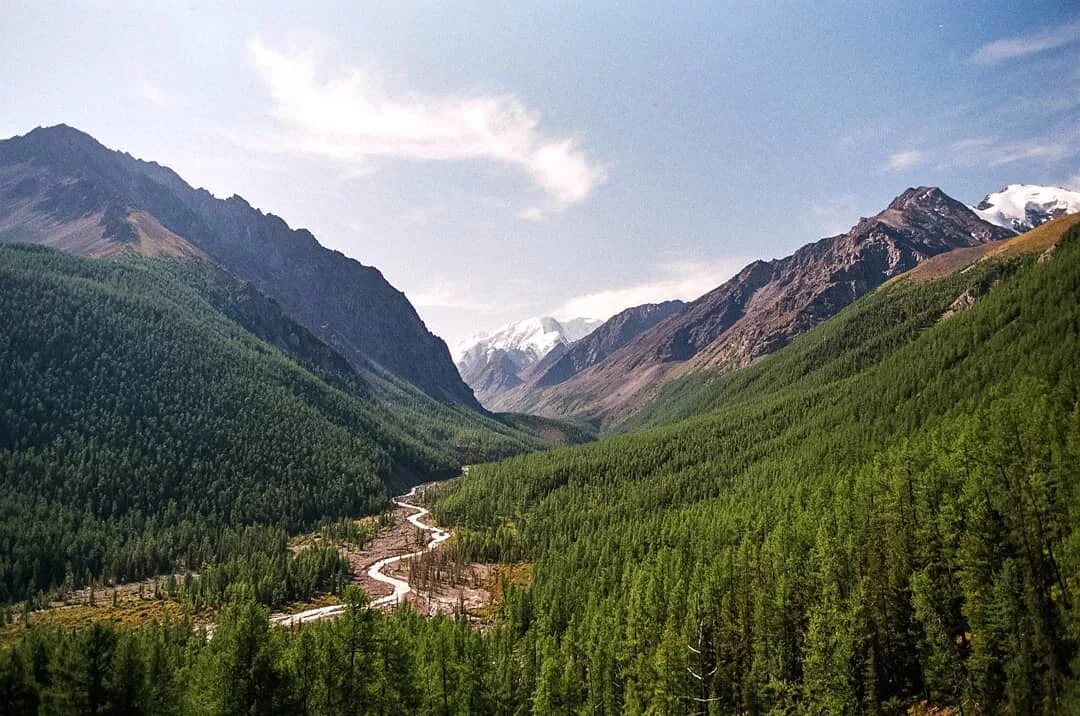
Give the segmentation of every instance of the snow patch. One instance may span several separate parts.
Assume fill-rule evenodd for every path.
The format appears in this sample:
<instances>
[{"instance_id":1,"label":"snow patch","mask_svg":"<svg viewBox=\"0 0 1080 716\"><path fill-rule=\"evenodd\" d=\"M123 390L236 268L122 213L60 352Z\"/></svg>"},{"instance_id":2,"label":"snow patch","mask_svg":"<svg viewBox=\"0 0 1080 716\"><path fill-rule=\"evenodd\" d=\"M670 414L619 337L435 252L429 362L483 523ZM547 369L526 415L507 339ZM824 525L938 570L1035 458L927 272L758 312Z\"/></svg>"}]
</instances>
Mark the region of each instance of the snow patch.
<instances>
[{"instance_id":1,"label":"snow patch","mask_svg":"<svg viewBox=\"0 0 1080 716\"><path fill-rule=\"evenodd\" d=\"M514 357L521 369L539 361L558 345L572 343L586 336L603 323L599 319L579 318L561 322L549 316L543 316L518 321L491 333L477 335L455 346L452 352L455 362L460 366L472 365L489 362L497 351L505 351Z\"/></svg>"},{"instance_id":2,"label":"snow patch","mask_svg":"<svg viewBox=\"0 0 1080 716\"><path fill-rule=\"evenodd\" d=\"M972 209L979 217L988 222L1021 233L1060 216L1080 212L1080 192L1070 190L1060 187L1020 184L1011 184L999 191L987 195L981 203Z\"/></svg>"}]
</instances>

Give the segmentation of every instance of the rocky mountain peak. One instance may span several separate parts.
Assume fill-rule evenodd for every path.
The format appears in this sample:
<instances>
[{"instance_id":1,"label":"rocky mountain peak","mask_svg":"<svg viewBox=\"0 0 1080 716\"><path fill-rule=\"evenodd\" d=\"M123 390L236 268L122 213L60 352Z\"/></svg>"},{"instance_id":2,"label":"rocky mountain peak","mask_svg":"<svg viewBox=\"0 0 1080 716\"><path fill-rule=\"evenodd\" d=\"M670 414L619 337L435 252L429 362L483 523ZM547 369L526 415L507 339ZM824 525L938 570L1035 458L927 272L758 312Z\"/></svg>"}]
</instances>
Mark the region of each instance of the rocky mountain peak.
<instances>
[{"instance_id":1,"label":"rocky mountain peak","mask_svg":"<svg viewBox=\"0 0 1080 716\"><path fill-rule=\"evenodd\" d=\"M482 403L490 403L498 393L521 384L526 374L552 352L575 342L587 335L602 322L592 319L582 318L560 321L550 316L540 316L515 322L489 334L480 334L456 346L454 354L458 368L465 382L473 389Z\"/></svg>"},{"instance_id":2,"label":"rocky mountain peak","mask_svg":"<svg viewBox=\"0 0 1080 716\"><path fill-rule=\"evenodd\" d=\"M22 137L23 141L41 146L49 145L50 146L70 148L77 147L95 149L105 149L98 141L90 135L69 125L61 123L56 125L35 128Z\"/></svg>"},{"instance_id":3,"label":"rocky mountain peak","mask_svg":"<svg viewBox=\"0 0 1080 716\"><path fill-rule=\"evenodd\" d=\"M921 186L913 188L909 187L890 202L887 208L903 211L915 208L931 208L946 205L954 201L943 192L940 188L931 186Z\"/></svg>"},{"instance_id":4,"label":"rocky mountain peak","mask_svg":"<svg viewBox=\"0 0 1080 716\"><path fill-rule=\"evenodd\" d=\"M905 189L875 216L862 219L846 233L809 243L783 259L752 262L725 283L638 334L595 363L580 355L593 338L587 339L563 356L542 378L506 394L515 400L496 403L495 407L505 410L528 409L548 415L607 419L614 415L626 414L654 393L657 384L684 371L706 368L729 368L745 365L786 345L793 337L817 325L889 279L912 268L928 258L957 248L976 246L1011 236L1013 232L987 222L937 187L921 186ZM584 369L570 363L577 358Z\"/></svg>"}]
</instances>

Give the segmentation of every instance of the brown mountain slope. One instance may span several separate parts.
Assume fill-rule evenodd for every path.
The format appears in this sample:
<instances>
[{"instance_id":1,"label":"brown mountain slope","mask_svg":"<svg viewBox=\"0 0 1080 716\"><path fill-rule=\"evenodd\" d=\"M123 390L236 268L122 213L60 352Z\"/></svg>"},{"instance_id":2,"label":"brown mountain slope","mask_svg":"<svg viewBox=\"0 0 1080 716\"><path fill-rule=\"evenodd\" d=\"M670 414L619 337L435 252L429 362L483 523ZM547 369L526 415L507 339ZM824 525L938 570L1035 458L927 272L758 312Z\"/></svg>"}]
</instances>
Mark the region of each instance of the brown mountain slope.
<instances>
[{"instance_id":1,"label":"brown mountain slope","mask_svg":"<svg viewBox=\"0 0 1080 716\"><path fill-rule=\"evenodd\" d=\"M931 257L957 248L978 246L1015 235L1010 231L983 221L969 209L932 186L907 189L879 214L859 221L849 232L814 242L779 260L753 262L729 281L675 313L595 365L554 386L539 388L519 397L518 404L498 407L535 412L542 415L583 417L609 423L618 421L646 402L659 384L675 374L707 367L736 367L778 350L798 334L820 323L869 291Z\"/></svg>"},{"instance_id":2,"label":"brown mountain slope","mask_svg":"<svg viewBox=\"0 0 1080 716\"><path fill-rule=\"evenodd\" d=\"M489 403L495 409L514 409L536 391L559 385L592 366L596 365L658 323L682 309L686 305L683 301L674 300L655 304L647 304L626 309L609 319L587 336L568 346L558 346L540 361L524 378L524 382L512 389L502 393Z\"/></svg>"},{"instance_id":3,"label":"brown mountain slope","mask_svg":"<svg viewBox=\"0 0 1080 716\"><path fill-rule=\"evenodd\" d=\"M429 332L404 294L389 284L378 270L321 246L309 231L290 228L283 219L257 210L238 196L222 201L204 190L195 190L168 168L108 149L86 134L62 124L0 142L0 242L37 243L88 256L104 257L127 253L206 256L278 303L293 318L344 356L357 369L372 377L385 371L413 385L439 401L481 409L469 388L461 380L443 341Z\"/></svg>"},{"instance_id":4,"label":"brown mountain slope","mask_svg":"<svg viewBox=\"0 0 1080 716\"><path fill-rule=\"evenodd\" d=\"M1035 253L1048 256L1068 229L1080 223L1080 214L1072 214L1053 219L1027 232L1004 241L957 249L934 257L922 263L910 271L888 282L912 280L917 281L929 281L961 271L981 260Z\"/></svg>"}]
</instances>

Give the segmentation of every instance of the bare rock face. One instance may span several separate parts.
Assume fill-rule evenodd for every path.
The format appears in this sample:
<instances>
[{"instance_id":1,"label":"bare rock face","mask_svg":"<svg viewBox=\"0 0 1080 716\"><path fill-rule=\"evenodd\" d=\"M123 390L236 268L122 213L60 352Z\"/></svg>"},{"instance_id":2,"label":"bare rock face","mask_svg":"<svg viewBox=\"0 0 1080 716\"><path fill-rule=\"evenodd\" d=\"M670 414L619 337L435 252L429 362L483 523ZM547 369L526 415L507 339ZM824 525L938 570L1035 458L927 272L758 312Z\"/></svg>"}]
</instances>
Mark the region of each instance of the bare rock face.
<instances>
[{"instance_id":1,"label":"bare rock face","mask_svg":"<svg viewBox=\"0 0 1080 716\"><path fill-rule=\"evenodd\" d=\"M539 387L544 387L561 383L604 359L662 320L682 309L685 305L683 301L674 300L656 304L647 304L627 309L614 316L586 337L570 346L561 355L549 354L535 372L530 384Z\"/></svg>"},{"instance_id":2,"label":"bare rock face","mask_svg":"<svg viewBox=\"0 0 1080 716\"><path fill-rule=\"evenodd\" d=\"M950 305L942 315L943 320L959 313L969 308L974 305L976 298L974 291L968 290L957 297Z\"/></svg>"},{"instance_id":3,"label":"bare rock face","mask_svg":"<svg viewBox=\"0 0 1080 716\"><path fill-rule=\"evenodd\" d=\"M507 352L502 350L496 350L487 363L479 366L480 370L463 377L472 388L482 402L486 402L491 398L516 387L522 383L519 373L520 368Z\"/></svg>"},{"instance_id":4,"label":"bare rock face","mask_svg":"<svg viewBox=\"0 0 1080 716\"><path fill-rule=\"evenodd\" d=\"M389 284L379 271L320 245L310 231L290 228L282 218L255 209L238 196L222 201L204 190L195 190L168 168L107 149L90 136L62 124L0 142L0 242L37 243L88 256L100 257L131 253L204 256L275 301L292 318L343 355L355 369L366 371L377 367L412 384L438 400L480 408L472 392L460 378L444 342L429 332L404 294Z\"/></svg>"},{"instance_id":5,"label":"bare rock face","mask_svg":"<svg viewBox=\"0 0 1080 716\"><path fill-rule=\"evenodd\" d=\"M523 374L518 384L505 389L484 403L493 409L526 412L534 409L532 402L535 397L554 387L569 381L575 376L593 366L601 363L608 357L663 320L681 310L687 305L683 301L674 300L656 304L647 304L627 309L609 319L586 336L573 343L556 347L534 366Z\"/></svg>"},{"instance_id":6,"label":"bare rock face","mask_svg":"<svg viewBox=\"0 0 1080 716\"><path fill-rule=\"evenodd\" d=\"M757 292L744 315L722 336L717 336L695 361L696 365L730 366L744 365L785 345L794 336L816 325L891 278L907 271L928 258L955 249L1008 238L1012 233L981 220L962 204L950 198L937 188L920 187L906 190L878 215L862 220L846 234L822 240L800 249L791 256L774 262L774 272L767 285Z\"/></svg>"},{"instance_id":7,"label":"bare rock face","mask_svg":"<svg viewBox=\"0 0 1080 716\"><path fill-rule=\"evenodd\" d=\"M745 365L786 345L793 337L819 324L890 278L907 271L928 258L961 247L975 246L1013 236L1015 232L983 221L972 210L933 187L908 188L877 215L860 220L849 232L807 244L785 259L753 262L724 284L665 318L598 362L557 383L512 391L516 404L499 403L500 409L526 409L553 416L574 416L611 421L626 415L646 401L660 383L676 373L705 368L726 368Z\"/></svg>"}]
</instances>

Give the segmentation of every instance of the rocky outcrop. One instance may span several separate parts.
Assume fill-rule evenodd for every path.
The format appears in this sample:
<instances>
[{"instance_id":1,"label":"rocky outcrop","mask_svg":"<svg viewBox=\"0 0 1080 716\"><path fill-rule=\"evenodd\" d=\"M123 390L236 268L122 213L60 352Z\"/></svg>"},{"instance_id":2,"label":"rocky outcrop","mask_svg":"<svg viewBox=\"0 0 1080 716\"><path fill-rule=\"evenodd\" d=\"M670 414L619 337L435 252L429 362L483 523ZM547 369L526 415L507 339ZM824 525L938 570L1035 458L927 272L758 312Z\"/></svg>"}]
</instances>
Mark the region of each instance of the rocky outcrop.
<instances>
[{"instance_id":1,"label":"rocky outcrop","mask_svg":"<svg viewBox=\"0 0 1080 716\"><path fill-rule=\"evenodd\" d=\"M974 305L976 298L975 292L969 289L957 297L943 313L941 318L944 320L964 311L970 308Z\"/></svg>"}]
</instances>

